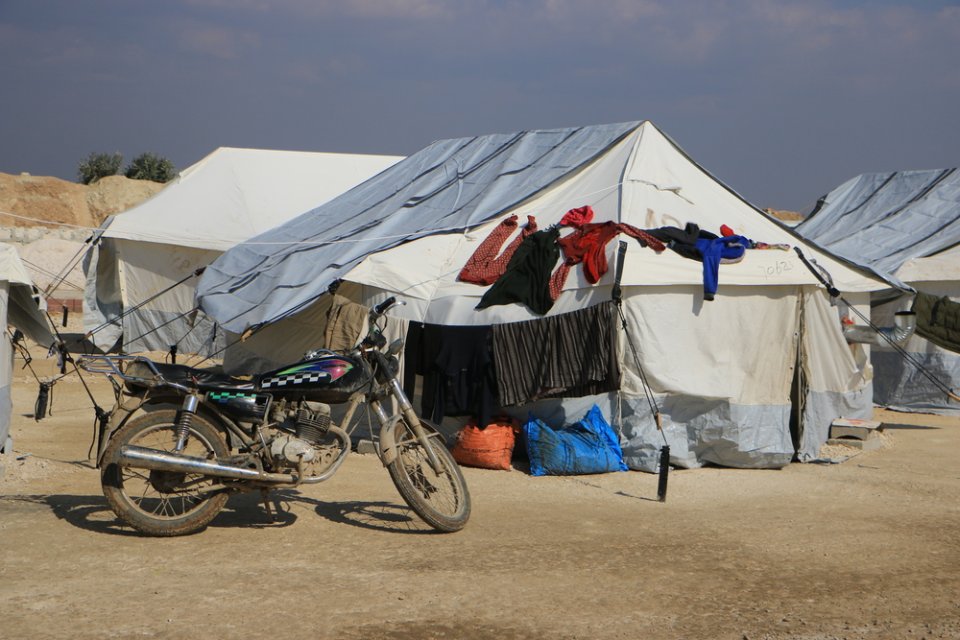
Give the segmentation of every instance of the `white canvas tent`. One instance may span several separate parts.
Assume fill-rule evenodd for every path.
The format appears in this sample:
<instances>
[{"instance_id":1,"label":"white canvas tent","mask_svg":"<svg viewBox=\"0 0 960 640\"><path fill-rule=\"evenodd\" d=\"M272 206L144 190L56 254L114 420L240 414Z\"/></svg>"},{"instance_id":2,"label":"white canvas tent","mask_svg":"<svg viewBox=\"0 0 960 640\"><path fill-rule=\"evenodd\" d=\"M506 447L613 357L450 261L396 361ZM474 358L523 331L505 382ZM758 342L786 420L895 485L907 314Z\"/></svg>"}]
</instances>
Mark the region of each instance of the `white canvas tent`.
<instances>
[{"instance_id":1,"label":"white canvas tent","mask_svg":"<svg viewBox=\"0 0 960 640\"><path fill-rule=\"evenodd\" d=\"M100 328L91 339L102 349L110 349L122 334L124 352L167 350L175 344L180 352L210 354L223 344L213 323L202 313L193 313L195 279L190 275L232 246L326 202L402 159L397 156L387 156L231 148L220 148L180 173L176 179L151 199L106 221L100 239L86 261L85 330ZM171 286L186 278L184 285Z\"/></svg>"},{"instance_id":2,"label":"white canvas tent","mask_svg":"<svg viewBox=\"0 0 960 640\"><path fill-rule=\"evenodd\" d=\"M202 276L197 293L203 308L236 334L264 323L267 328L242 345L266 358L293 359L308 339L312 322L322 322L326 287L337 278L344 281L339 292L367 305L395 294L409 303L395 312L413 321L450 325L493 325L538 317L521 304L474 309L486 288L457 281L456 276L479 242L508 214L535 215L542 229L557 222L568 209L590 204L599 222L613 219L642 229L695 223L716 233L722 223L759 242L802 244L789 230L769 219L697 165L649 121L439 141L343 196L224 254ZM630 240L623 276L625 313L643 365L662 410L673 463L689 467L708 463L739 467L779 467L798 453L801 459L815 458L835 417L869 417L871 409L870 369L864 348L845 344L837 315L822 287L793 251L750 251L740 264L720 266L720 288L715 301L704 301L702 265L668 251L658 254ZM509 410L523 418L531 411L555 426L578 419L596 402L620 431L629 466L653 471L661 441L646 403L637 368L619 335L621 392L542 401ZM835 285L868 313L869 291L886 286L880 279L860 273L807 246L807 254L831 273ZM576 269L549 314L553 316L610 300L612 269L594 286ZM796 363L803 367L802 398L790 401ZM791 435L792 410L798 411L803 426ZM616 242L606 248L611 265Z\"/></svg>"},{"instance_id":3,"label":"white canvas tent","mask_svg":"<svg viewBox=\"0 0 960 640\"><path fill-rule=\"evenodd\" d=\"M842 184L820 199L816 208L796 229L798 233L839 256L904 283L918 291L960 302L960 170L950 169L862 174ZM872 359L875 369L875 403L900 410L960 414L960 406L889 345L872 346ZM928 372L948 387L960 390L960 354L937 346L920 335L914 334L902 347ZM876 323L888 325L896 312L912 308L913 296L901 295L892 299L887 291L874 296L873 318Z\"/></svg>"},{"instance_id":4,"label":"white canvas tent","mask_svg":"<svg viewBox=\"0 0 960 640\"><path fill-rule=\"evenodd\" d=\"M49 347L54 341L48 322L41 312L33 295L33 288L31 279L13 246L6 244L0 244L0 321L5 330L10 326L19 330L32 340L44 347ZM0 342L0 450L8 452L12 449L12 439L9 434L12 405L11 395L13 352L9 336L5 336Z\"/></svg>"}]
</instances>

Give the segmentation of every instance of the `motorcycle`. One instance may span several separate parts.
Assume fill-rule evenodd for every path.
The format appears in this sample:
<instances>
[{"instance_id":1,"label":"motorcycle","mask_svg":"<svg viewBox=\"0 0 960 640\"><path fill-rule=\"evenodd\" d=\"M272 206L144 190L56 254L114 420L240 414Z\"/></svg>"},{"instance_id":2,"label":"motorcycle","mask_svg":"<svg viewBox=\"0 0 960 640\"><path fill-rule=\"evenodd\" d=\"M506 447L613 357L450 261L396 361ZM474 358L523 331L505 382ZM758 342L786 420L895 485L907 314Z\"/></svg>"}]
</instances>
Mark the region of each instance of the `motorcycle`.
<instances>
[{"instance_id":1,"label":"motorcycle","mask_svg":"<svg viewBox=\"0 0 960 640\"><path fill-rule=\"evenodd\" d=\"M397 378L402 340L387 345L380 323L396 299L392 297L369 310L370 332L355 349L339 352L322 349L311 351L295 364L245 379L176 364L157 362L141 356L86 355L77 361L84 370L106 375L113 385L116 405L102 416L98 461L103 492L114 513L124 522L147 535L172 536L189 534L205 528L223 508L230 493L295 487L323 482L335 474L351 450L351 436L361 420L354 420L357 410L365 404L380 425L376 451L402 498L421 519L438 531L455 532L466 526L472 503L464 477L436 426L418 417ZM345 408L338 425L331 417L331 404Z\"/></svg>"}]
</instances>

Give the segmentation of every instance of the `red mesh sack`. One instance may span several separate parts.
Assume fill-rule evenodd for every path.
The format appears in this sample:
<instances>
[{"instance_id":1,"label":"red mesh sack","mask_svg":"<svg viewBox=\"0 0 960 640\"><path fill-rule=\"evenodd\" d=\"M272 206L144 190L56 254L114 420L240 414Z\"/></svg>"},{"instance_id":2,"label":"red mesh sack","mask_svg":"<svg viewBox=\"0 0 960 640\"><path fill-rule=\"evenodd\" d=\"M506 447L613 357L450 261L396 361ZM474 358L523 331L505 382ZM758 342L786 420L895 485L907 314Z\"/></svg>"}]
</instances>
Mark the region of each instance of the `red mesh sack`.
<instances>
[{"instance_id":1,"label":"red mesh sack","mask_svg":"<svg viewBox=\"0 0 960 640\"><path fill-rule=\"evenodd\" d=\"M481 429L472 421L463 427L458 434L457 440L452 450L453 456L459 464L467 466L499 470L510 470L512 455L515 443L517 424L508 418L502 418L490 423L487 427Z\"/></svg>"}]
</instances>

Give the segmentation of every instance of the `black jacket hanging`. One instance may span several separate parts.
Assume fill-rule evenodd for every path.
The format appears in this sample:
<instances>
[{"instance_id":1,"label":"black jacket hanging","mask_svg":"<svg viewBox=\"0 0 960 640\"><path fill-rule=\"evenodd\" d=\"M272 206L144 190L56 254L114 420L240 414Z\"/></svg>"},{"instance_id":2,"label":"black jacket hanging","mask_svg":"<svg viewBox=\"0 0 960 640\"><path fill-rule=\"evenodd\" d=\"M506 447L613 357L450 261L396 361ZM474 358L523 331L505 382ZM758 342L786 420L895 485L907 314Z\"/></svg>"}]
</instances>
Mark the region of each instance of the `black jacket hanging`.
<instances>
[{"instance_id":1,"label":"black jacket hanging","mask_svg":"<svg viewBox=\"0 0 960 640\"><path fill-rule=\"evenodd\" d=\"M553 306L549 285L551 274L560 257L560 250L557 244L560 232L557 227L537 232L527 237L513 255L504 274L498 279L484 295L476 308L481 309L496 305L516 303L523 303L536 313L542 315L547 313Z\"/></svg>"}]
</instances>

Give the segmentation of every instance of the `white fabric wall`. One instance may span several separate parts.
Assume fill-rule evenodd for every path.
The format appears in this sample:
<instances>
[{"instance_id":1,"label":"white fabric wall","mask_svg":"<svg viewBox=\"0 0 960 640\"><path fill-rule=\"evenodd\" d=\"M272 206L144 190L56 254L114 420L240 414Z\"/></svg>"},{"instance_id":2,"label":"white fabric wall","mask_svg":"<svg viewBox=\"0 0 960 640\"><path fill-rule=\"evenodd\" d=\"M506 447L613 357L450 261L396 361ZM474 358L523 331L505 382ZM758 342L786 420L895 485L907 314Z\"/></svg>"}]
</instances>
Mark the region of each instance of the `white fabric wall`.
<instances>
[{"instance_id":1,"label":"white fabric wall","mask_svg":"<svg viewBox=\"0 0 960 640\"><path fill-rule=\"evenodd\" d=\"M693 287L628 287L624 289L624 310L649 380L655 391L734 400L740 404L782 404L788 402L797 322L796 288L725 287L721 285L715 300L704 302ZM627 351L621 355L625 373L623 390L628 393L642 393L631 354Z\"/></svg>"},{"instance_id":2,"label":"white fabric wall","mask_svg":"<svg viewBox=\"0 0 960 640\"><path fill-rule=\"evenodd\" d=\"M861 344L848 344L842 334L841 315L849 312L844 308L832 305L829 296L821 289L808 289L804 296L804 324L803 357L805 379L807 386L803 409L803 425L798 455L800 461L809 461L818 458L820 448L828 439L831 422L840 417L862 419L869 419L872 415L872 387L873 369L870 363L869 347ZM869 294L862 293L843 296L862 314L870 319ZM848 314L857 319L857 324L866 324L855 314Z\"/></svg>"},{"instance_id":3,"label":"white fabric wall","mask_svg":"<svg viewBox=\"0 0 960 640\"><path fill-rule=\"evenodd\" d=\"M637 364L623 333L620 344L623 379L619 400L621 436L628 465L636 470L656 471L659 447L669 443L673 465L690 468L709 463L735 467L780 467L792 460L793 448L789 430L790 393L798 327L797 287L721 287L715 301L703 302L694 286L625 288L624 309L630 333L662 418L663 434L657 433L655 421L640 379Z\"/></svg>"},{"instance_id":4,"label":"white fabric wall","mask_svg":"<svg viewBox=\"0 0 960 640\"><path fill-rule=\"evenodd\" d=\"M201 312L179 319L180 315L189 312L196 306L194 299L196 278L191 278L182 284L176 286L123 318L124 348L127 352L148 351L166 351L170 345L179 342L179 351L209 354L216 350L210 339L214 324ZM216 258L222 252L189 247L118 239L114 239L123 309L127 310L149 299Z\"/></svg>"}]
</instances>

